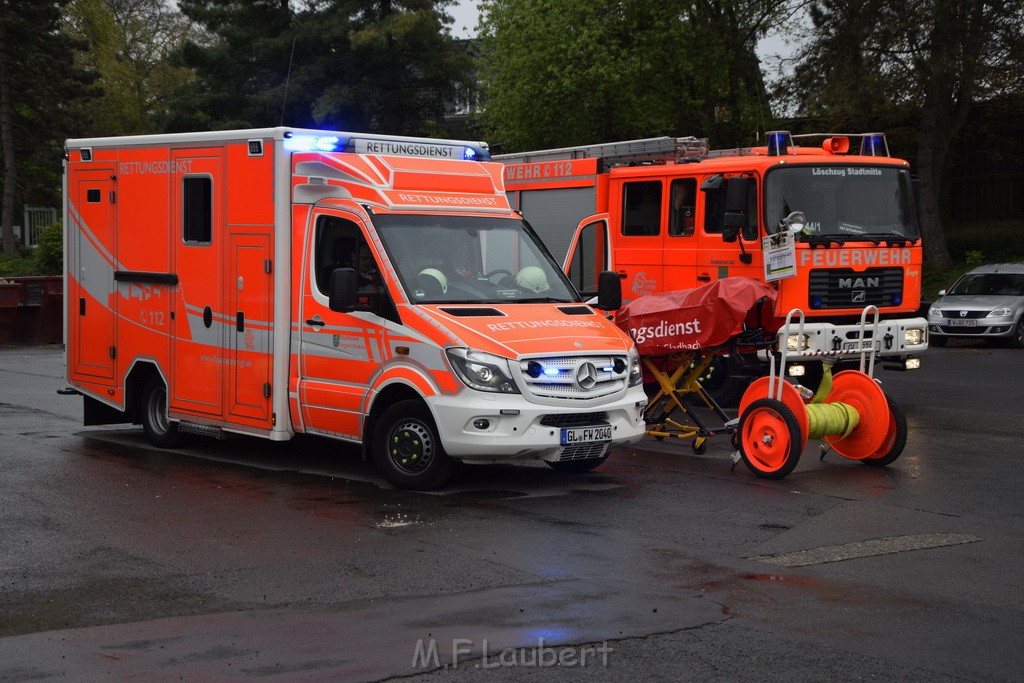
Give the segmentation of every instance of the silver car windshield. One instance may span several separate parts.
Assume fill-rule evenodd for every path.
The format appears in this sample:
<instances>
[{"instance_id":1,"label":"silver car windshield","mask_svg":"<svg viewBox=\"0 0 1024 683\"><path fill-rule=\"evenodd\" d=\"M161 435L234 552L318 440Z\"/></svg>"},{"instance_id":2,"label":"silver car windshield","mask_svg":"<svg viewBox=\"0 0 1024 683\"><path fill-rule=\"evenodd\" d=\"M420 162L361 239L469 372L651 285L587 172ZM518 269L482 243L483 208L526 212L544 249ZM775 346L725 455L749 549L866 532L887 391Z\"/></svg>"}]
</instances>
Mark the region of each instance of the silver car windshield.
<instances>
[{"instance_id":1,"label":"silver car windshield","mask_svg":"<svg viewBox=\"0 0 1024 683\"><path fill-rule=\"evenodd\" d=\"M548 252L529 226L517 218L407 214L379 214L372 217L382 242L411 302L416 303L479 303L582 302L580 296L561 272Z\"/></svg>"},{"instance_id":2,"label":"silver car windshield","mask_svg":"<svg viewBox=\"0 0 1024 683\"><path fill-rule=\"evenodd\" d=\"M949 295L1015 296L1020 297L1024 296L1024 274L1006 273L980 273L976 274L967 274L958 279L945 294Z\"/></svg>"},{"instance_id":3,"label":"silver car windshield","mask_svg":"<svg viewBox=\"0 0 1024 683\"><path fill-rule=\"evenodd\" d=\"M833 238L837 241L854 240L880 241L891 240L917 240L919 235L909 170L894 167L835 165L777 167L768 173L764 183L765 225L769 233L777 232L783 220L793 212L802 212L806 219L806 227L798 238L813 240L817 238Z\"/></svg>"}]
</instances>

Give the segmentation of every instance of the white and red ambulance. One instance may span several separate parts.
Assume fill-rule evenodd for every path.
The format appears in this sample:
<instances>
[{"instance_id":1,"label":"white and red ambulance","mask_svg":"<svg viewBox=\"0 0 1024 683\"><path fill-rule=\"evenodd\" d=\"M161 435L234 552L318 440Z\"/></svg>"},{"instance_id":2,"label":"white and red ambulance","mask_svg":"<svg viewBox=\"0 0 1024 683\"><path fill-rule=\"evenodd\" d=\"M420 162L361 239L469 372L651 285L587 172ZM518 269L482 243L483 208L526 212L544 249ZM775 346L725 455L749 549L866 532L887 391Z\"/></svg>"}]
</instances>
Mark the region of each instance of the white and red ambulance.
<instances>
[{"instance_id":1,"label":"white and red ambulance","mask_svg":"<svg viewBox=\"0 0 1024 683\"><path fill-rule=\"evenodd\" d=\"M605 462L610 447L640 440L643 433L641 371L633 342L599 311L585 303L528 225L509 206L502 184L503 165L491 162L484 143L284 128L67 140L65 165L66 337L68 383L84 395L85 424L141 423L153 445L174 448L188 432L222 437L227 431L284 441L301 432L360 444L390 482L402 488L431 488L448 480L455 463L542 460L558 470L585 472ZM619 306L618 276L608 272L600 309Z\"/></svg>"}]
</instances>

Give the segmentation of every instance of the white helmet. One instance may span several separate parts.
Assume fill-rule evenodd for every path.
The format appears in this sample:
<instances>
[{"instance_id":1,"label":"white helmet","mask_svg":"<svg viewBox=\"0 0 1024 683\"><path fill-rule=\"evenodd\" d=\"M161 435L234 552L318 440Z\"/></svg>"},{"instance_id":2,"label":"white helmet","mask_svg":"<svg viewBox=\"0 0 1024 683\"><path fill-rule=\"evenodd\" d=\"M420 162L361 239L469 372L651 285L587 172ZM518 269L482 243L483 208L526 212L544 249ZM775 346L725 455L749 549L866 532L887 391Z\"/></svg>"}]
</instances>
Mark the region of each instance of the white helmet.
<instances>
[{"instance_id":1,"label":"white helmet","mask_svg":"<svg viewBox=\"0 0 1024 683\"><path fill-rule=\"evenodd\" d=\"M548 291L550 286L543 270L536 266L527 266L519 271L516 277L516 281L519 286L537 293Z\"/></svg>"},{"instance_id":2,"label":"white helmet","mask_svg":"<svg viewBox=\"0 0 1024 683\"><path fill-rule=\"evenodd\" d=\"M439 288L442 294L447 293L448 283L447 277L440 270L433 268L425 268L418 273L418 283L421 288L430 291L435 291Z\"/></svg>"}]
</instances>

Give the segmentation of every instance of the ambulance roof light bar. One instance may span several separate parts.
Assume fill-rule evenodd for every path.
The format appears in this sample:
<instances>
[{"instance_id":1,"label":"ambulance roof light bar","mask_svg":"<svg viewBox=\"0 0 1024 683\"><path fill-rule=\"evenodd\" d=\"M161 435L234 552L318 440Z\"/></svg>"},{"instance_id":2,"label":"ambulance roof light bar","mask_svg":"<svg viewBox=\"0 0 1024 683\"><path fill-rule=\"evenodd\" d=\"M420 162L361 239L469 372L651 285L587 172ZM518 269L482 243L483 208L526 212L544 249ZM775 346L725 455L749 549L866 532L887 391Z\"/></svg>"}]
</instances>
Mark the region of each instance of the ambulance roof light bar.
<instances>
[{"instance_id":1,"label":"ambulance roof light bar","mask_svg":"<svg viewBox=\"0 0 1024 683\"><path fill-rule=\"evenodd\" d=\"M403 138L395 136L379 136L366 134L329 133L317 131L296 132L288 131L283 134L285 150L293 152L346 152L400 156L410 156L443 159L486 161L490 159L489 151L484 143L475 143L451 140L435 140L423 138Z\"/></svg>"}]
</instances>

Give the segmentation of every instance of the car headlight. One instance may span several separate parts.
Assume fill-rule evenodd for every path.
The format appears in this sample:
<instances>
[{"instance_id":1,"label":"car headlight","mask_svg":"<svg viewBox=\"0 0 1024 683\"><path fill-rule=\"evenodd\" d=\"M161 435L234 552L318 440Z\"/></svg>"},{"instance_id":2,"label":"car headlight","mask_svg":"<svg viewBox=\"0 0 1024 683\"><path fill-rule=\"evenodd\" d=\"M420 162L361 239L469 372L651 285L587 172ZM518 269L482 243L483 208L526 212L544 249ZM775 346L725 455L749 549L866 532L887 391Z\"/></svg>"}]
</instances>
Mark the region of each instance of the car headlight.
<instances>
[{"instance_id":1,"label":"car headlight","mask_svg":"<svg viewBox=\"0 0 1024 683\"><path fill-rule=\"evenodd\" d=\"M516 394L520 393L511 377L508 360L504 358L491 354L464 348L450 348L445 351L449 360L460 379L469 387L481 391L496 393Z\"/></svg>"},{"instance_id":2,"label":"car headlight","mask_svg":"<svg viewBox=\"0 0 1024 683\"><path fill-rule=\"evenodd\" d=\"M643 379L641 365L638 351L635 347L630 350L628 358L629 368L629 387L637 386L641 384Z\"/></svg>"},{"instance_id":3,"label":"car headlight","mask_svg":"<svg viewBox=\"0 0 1024 683\"><path fill-rule=\"evenodd\" d=\"M1008 307L1001 307L991 311L987 317L1008 317L1012 315L1012 309Z\"/></svg>"},{"instance_id":4,"label":"car headlight","mask_svg":"<svg viewBox=\"0 0 1024 683\"><path fill-rule=\"evenodd\" d=\"M942 316L941 310L933 306L928 308L928 317L941 318Z\"/></svg>"}]
</instances>

